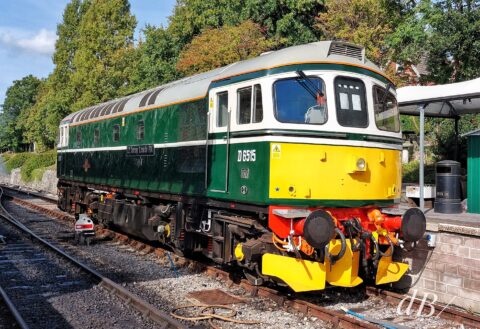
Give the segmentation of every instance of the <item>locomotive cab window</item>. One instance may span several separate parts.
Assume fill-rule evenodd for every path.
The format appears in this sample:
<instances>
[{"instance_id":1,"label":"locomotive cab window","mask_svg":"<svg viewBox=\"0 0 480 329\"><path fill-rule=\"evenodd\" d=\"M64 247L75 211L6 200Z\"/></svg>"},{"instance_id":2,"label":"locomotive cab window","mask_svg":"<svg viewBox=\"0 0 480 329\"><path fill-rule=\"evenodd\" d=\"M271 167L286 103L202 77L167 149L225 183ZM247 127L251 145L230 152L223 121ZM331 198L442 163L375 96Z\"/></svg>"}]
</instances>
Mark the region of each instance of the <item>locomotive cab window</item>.
<instances>
[{"instance_id":1,"label":"locomotive cab window","mask_svg":"<svg viewBox=\"0 0 480 329\"><path fill-rule=\"evenodd\" d=\"M64 128L63 137L63 141L62 139L63 146L68 146L68 128L66 125Z\"/></svg>"},{"instance_id":2,"label":"locomotive cab window","mask_svg":"<svg viewBox=\"0 0 480 329\"><path fill-rule=\"evenodd\" d=\"M100 132L99 128L95 128L94 133L94 143L96 146L99 142L100 136Z\"/></svg>"},{"instance_id":3,"label":"locomotive cab window","mask_svg":"<svg viewBox=\"0 0 480 329\"><path fill-rule=\"evenodd\" d=\"M228 118L228 92L224 91L226 92L223 92L217 93L217 127L223 127L227 126Z\"/></svg>"},{"instance_id":4,"label":"locomotive cab window","mask_svg":"<svg viewBox=\"0 0 480 329\"><path fill-rule=\"evenodd\" d=\"M142 140L144 139L145 129L144 120L139 120L137 124L137 140Z\"/></svg>"},{"instance_id":5,"label":"locomotive cab window","mask_svg":"<svg viewBox=\"0 0 480 329\"><path fill-rule=\"evenodd\" d=\"M238 110L237 123L240 124L257 123L263 121L263 106L261 88L260 84L256 84L253 88L253 93L252 91L252 87L248 87L237 90L237 102Z\"/></svg>"},{"instance_id":6,"label":"locomotive cab window","mask_svg":"<svg viewBox=\"0 0 480 329\"><path fill-rule=\"evenodd\" d=\"M375 121L378 129L387 131L396 132L400 132L400 125L399 112L396 98L393 94L387 91L387 90L376 85L374 85L373 88L374 111L375 117Z\"/></svg>"},{"instance_id":7,"label":"locomotive cab window","mask_svg":"<svg viewBox=\"0 0 480 329\"><path fill-rule=\"evenodd\" d=\"M275 115L278 121L285 123L312 124L323 124L327 122L328 116L326 99L325 94L325 85L322 79L315 77L308 77L300 77L284 79L276 81L273 85L275 109Z\"/></svg>"},{"instance_id":8,"label":"locomotive cab window","mask_svg":"<svg viewBox=\"0 0 480 329\"><path fill-rule=\"evenodd\" d=\"M114 142L118 142L120 139L120 129L119 125L114 125L113 128L113 140Z\"/></svg>"},{"instance_id":9,"label":"locomotive cab window","mask_svg":"<svg viewBox=\"0 0 480 329\"><path fill-rule=\"evenodd\" d=\"M368 126L368 116L365 93L365 87L362 81L358 79L343 77L337 77L334 82L335 86L336 110L339 124L343 126L352 127L364 128Z\"/></svg>"},{"instance_id":10,"label":"locomotive cab window","mask_svg":"<svg viewBox=\"0 0 480 329\"><path fill-rule=\"evenodd\" d=\"M76 134L76 142L77 146L80 146L82 141L82 133L80 129L81 128L78 128Z\"/></svg>"}]
</instances>

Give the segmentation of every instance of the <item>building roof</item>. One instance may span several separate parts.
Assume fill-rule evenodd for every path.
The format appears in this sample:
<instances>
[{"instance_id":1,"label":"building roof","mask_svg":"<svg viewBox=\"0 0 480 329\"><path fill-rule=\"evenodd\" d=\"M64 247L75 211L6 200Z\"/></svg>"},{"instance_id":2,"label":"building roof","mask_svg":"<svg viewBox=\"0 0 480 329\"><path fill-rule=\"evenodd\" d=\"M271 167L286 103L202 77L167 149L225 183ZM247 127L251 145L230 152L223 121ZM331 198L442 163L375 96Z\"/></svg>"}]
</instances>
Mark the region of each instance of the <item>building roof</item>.
<instances>
[{"instance_id":1,"label":"building roof","mask_svg":"<svg viewBox=\"0 0 480 329\"><path fill-rule=\"evenodd\" d=\"M239 62L220 68L172 82L152 89L100 104L92 106L69 115L62 120L62 124L69 123L74 124L97 120L104 117L111 117L126 113L164 106L205 97L209 87L212 82L249 72L253 72L288 65L306 63L328 63L343 64L363 67L382 75L380 68L365 58L365 52L362 47L344 42L332 41L322 41L287 48L267 53L255 58Z\"/></svg>"},{"instance_id":2,"label":"building roof","mask_svg":"<svg viewBox=\"0 0 480 329\"><path fill-rule=\"evenodd\" d=\"M461 137L472 136L476 136L480 135L480 128L475 130L462 134Z\"/></svg>"},{"instance_id":3,"label":"building roof","mask_svg":"<svg viewBox=\"0 0 480 329\"><path fill-rule=\"evenodd\" d=\"M427 86L408 86L397 89L397 98L401 114L410 115L419 115L419 106L425 106L425 116L436 117L455 117L467 114L473 114L480 113L480 78L462 82L441 85Z\"/></svg>"}]
</instances>

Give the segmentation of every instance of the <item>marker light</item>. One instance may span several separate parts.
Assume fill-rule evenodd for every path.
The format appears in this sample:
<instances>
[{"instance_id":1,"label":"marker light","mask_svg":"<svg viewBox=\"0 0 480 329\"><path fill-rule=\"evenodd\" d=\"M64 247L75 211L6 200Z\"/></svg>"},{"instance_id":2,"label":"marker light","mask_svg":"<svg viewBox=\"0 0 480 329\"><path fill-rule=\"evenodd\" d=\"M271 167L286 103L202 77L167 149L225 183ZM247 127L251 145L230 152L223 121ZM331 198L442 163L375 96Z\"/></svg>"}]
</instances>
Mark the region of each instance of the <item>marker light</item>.
<instances>
[{"instance_id":1,"label":"marker light","mask_svg":"<svg viewBox=\"0 0 480 329\"><path fill-rule=\"evenodd\" d=\"M359 158L356 163L356 166L357 170L362 171L364 171L366 168L366 163L365 159L361 158Z\"/></svg>"}]
</instances>

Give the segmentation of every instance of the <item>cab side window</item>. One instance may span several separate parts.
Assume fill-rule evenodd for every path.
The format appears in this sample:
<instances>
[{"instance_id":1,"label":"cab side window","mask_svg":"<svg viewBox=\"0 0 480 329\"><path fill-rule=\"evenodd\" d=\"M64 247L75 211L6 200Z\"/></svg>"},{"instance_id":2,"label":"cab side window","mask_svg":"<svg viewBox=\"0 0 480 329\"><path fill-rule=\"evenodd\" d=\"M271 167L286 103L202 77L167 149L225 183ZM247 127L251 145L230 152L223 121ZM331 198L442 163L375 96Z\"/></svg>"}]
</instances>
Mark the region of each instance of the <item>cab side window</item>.
<instances>
[{"instance_id":1,"label":"cab side window","mask_svg":"<svg viewBox=\"0 0 480 329\"><path fill-rule=\"evenodd\" d=\"M242 124L250 123L251 119L252 92L252 87L245 87L247 88L237 89L237 99L238 109L237 114L238 112L237 123Z\"/></svg>"},{"instance_id":2,"label":"cab side window","mask_svg":"<svg viewBox=\"0 0 480 329\"><path fill-rule=\"evenodd\" d=\"M77 146L80 146L82 141L82 133L80 129L81 128L77 128L76 135L76 142Z\"/></svg>"},{"instance_id":3,"label":"cab side window","mask_svg":"<svg viewBox=\"0 0 480 329\"><path fill-rule=\"evenodd\" d=\"M352 127L364 128L368 126L368 114L367 109L364 83L359 79L343 77L337 77L334 82L335 86L336 109L338 121L341 126Z\"/></svg>"},{"instance_id":4,"label":"cab side window","mask_svg":"<svg viewBox=\"0 0 480 329\"><path fill-rule=\"evenodd\" d=\"M228 118L228 92L226 91L224 92L217 93L217 127L223 127L227 126Z\"/></svg>"},{"instance_id":5,"label":"cab side window","mask_svg":"<svg viewBox=\"0 0 480 329\"><path fill-rule=\"evenodd\" d=\"M263 106L261 88L260 84L256 84L253 88L253 93L251 87L242 88L237 90L237 100L238 110L237 123L240 124L257 123L263 121Z\"/></svg>"},{"instance_id":6,"label":"cab side window","mask_svg":"<svg viewBox=\"0 0 480 329\"><path fill-rule=\"evenodd\" d=\"M114 125L113 128L113 140L114 142L118 142L120 139L120 129L119 125Z\"/></svg>"},{"instance_id":7,"label":"cab side window","mask_svg":"<svg viewBox=\"0 0 480 329\"><path fill-rule=\"evenodd\" d=\"M137 140L142 140L144 139L145 129L144 120L139 120L137 126Z\"/></svg>"},{"instance_id":8,"label":"cab side window","mask_svg":"<svg viewBox=\"0 0 480 329\"><path fill-rule=\"evenodd\" d=\"M94 133L94 143L96 146L99 142L100 136L100 132L99 128L95 128Z\"/></svg>"}]
</instances>

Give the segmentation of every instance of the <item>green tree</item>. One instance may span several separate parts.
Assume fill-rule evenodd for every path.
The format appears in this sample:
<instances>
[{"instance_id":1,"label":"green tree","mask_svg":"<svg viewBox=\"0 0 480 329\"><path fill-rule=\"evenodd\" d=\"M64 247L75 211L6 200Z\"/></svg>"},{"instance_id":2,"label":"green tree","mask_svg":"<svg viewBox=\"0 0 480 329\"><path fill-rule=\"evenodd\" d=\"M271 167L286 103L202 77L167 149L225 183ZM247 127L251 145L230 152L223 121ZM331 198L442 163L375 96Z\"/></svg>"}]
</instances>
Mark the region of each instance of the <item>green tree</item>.
<instances>
[{"instance_id":1,"label":"green tree","mask_svg":"<svg viewBox=\"0 0 480 329\"><path fill-rule=\"evenodd\" d=\"M133 72L133 80L132 84L136 89L132 91L138 91L148 89L173 80L178 77L175 67L178 56L177 49L173 44L173 40L171 34L167 30L162 27L156 28L152 26L146 26L143 32L146 41L140 41L137 51L138 61Z\"/></svg>"},{"instance_id":2,"label":"green tree","mask_svg":"<svg viewBox=\"0 0 480 329\"><path fill-rule=\"evenodd\" d=\"M16 80L7 90L6 95L0 116L2 124L0 128L0 149L8 149L16 151L20 150L24 145L23 135L25 128L22 118L27 116L27 113L36 101L40 86L42 82L37 78L31 75L28 75L20 80Z\"/></svg>"},{"instance_id":3,"label":"green tree","mask_svg":"<svg viewBox=\"0 0 480 329\"><path fill-rule=\"evenodd\" d=\"M180 57L177 63L177 69L183 74L188 75L203 72L239 61L258 56L270 48L274 44L266 39L259 25L248 20L237 26L226 26L216 29L208 29L194 38L190 44L181 52Z\"/></svg>"},{"instance_id":4,"label":"green tree","mask_svg":"<svg viewBox=\"0 0 480 329\"><path fill-rule=\"evenodd\" d=\"M427 81L440 84L467 80L480 76L480 0L437 0L421 0L414 2L413 6L407 11L403 20L394 33L390 36L388 43L394 51L393 56L394 60L413 63L418 63L422 56L427 57L427 66L429 73L425 78ZM429 119L426 124L429 138L433 146L432 149L438 158L452 158L455 146L454 120ZM478 127L480 123L476 115L467 115L460 118L459 125L460 134L467 132ZM466 144L465 139L460 138L460 155L465 156ZM464 158L459 159L464 162Z\"/></svg>"},{"instance_id":5,"label":"green tree","mask_svg":"<svg viewBox=\"0 0 480 329\"><path fill-rule=\"evenodd\" d=\"M75 69L71 79L74 90L79 96L72 106L72 110L78 110L96 103L110 99L129 92L133 88L131 84L131 77L134 64L130 60L135 58L135 50L133 46L133 35L136 24L136 19L130 12L130 6L127 0L113 0L109 1L97 0L92 0L80 22L79 29L78 47L73 58L73 65Z\"/></svg>"},{"instance_id":6,"label":"green tree","mask_svg":"<svg viewBox=\"0 0 480 329\"><path fill-rule=\"evenodd\" d=\"M177 53L197 35L201 33L206 28L217 28L226 25L238 25L241 21L240 13L245 4L245 0L177 0L173 14L169 20L168 32L172 37L174 41L172 46L176 49Z\"/></svg>"},{"instance_id":7,"label":"green tree","mask_svg":"<svg viewBox=\"0 0 480 329\"><path fill-rule=\"evenodd\" d=\"M380 65L385 64L389 58L386 45L386 38L393 30L398 20L398 8L394 8L393 4L387 0L330 0L325 2L327 11L318 15L316 27L321 31L327 39L343 40L364 46L366 51L366 57Z\"/></svg>"},{"instance_id":8,"label":"green tree","mask_svg":"<svg viewBox=\"0 0 480 329\"><path fill-rule=\"evenodd\" d=\"M324 11L324 0L245 0L245 4L242 11L242 19L250 19L259 24L266 29L268 38L275 40L277 47L296 45L317 41L322 37L322 33L314 27L315 23L315 17L320 13Z\"/></svg>"},{"instance_id":9,"label":"green tree","mask_svg":"<svg viewBox=\"0 0 480 329\"><path fill-rule=\"evenodd\" d=\"M76 101L78 94L74 88L72 82L72 76L76 69L73 62L74 57L79 47L79 32L80 22L90 3L89 1L73 0L65 7L63 15L63 22L57 25L57 32L58 38L55 45L55 51L53 57L53 61L55 65L53 73L47 79L43 85L36 103L27 116L22 118L26 128L24 132L24 137L27 142L36 142L40 148L49 148L53 147L57 133L59 121L69 113L70 113L72 104Z\"/></svg>"},{"instance_id":10,"label":"green tree","mask_svg":"<svg viewBox=\"0 0 480 329\"><path fill-rule=\"evenodd\" d=\"M421 56L427 56L427 62L429 73L426 80L438 83L444 83L471 79L480 76L480 0L441 0L436 1L430 0L421 0L409 11L402 22L389 39L389 46L395 50L394 59L410 62L418 63Z\"/></svg>"}]
</instances>

